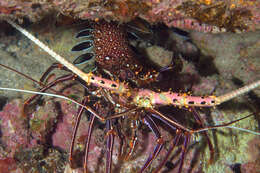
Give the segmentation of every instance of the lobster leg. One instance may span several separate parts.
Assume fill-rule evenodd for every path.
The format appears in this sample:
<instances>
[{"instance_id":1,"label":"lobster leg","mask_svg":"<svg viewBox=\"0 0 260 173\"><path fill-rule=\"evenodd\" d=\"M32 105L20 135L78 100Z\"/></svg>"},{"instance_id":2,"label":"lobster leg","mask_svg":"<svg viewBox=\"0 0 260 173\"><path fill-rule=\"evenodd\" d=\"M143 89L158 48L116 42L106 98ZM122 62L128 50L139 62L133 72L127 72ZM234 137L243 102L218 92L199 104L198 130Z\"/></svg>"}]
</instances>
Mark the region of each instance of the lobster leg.
<instances>
[{"instance_id":1,"label":"lobster leg","mask_svg":"<svg viewBox=\"0 0 260 173\"><path fill-rule=\"evenodd\" d=\"M213 146L209 137L207 131L205 131L201 133L205 136L205 137L207 141L209 147L210 153L210 158L209 162L212 163L214 158L214 154L215 152ZM196 121L201 127L202 128L206 127L205 126L203 121L201 117L194 107L191 107L192 114L194 117Z\"/></svg>"},{"instance_id":2,"label":"lobster leg","mask_svg":"<svg viewBox=\"0 0 260 173\"><path fill-rule=\"evenodd\" d=\"M144 172L144 171L152 162L157 155L158 155L162 148L164 143L163 139L159 131L158 127L149 115L147 115L142 119L144 119L144 123L149 127L152 132L153 132L157 139L156 141L157 143L152 154L150 154L150 155L143 166L139 172L140 173Z\"/></svg>"},{"instance_id":3,"label":"lobster leg","mask_svg":"<svg viewBox=\"0 0 260 173\"><path fill-rule=\"evenodd\" d=\"M70 75L65 75L60 77L54 81L50 83L46 86L41 89L40 92L44 92L48 89L49 89L54 86L58 84L59 83L66 81L71 80L75 78L75 75L73 74L68 74ZM23 106L23 110L25 110L26 106L32 102L37 96L40 96L38 95L33 95L32 97L28 98L25 102Z\"/></svg>"},{"instance_id":4,"label":"lobster leg","mask_svg":"<svg viewBox=\"0 0 260 173\"><path fill-rule=\"evenodd\" d=\"M194 132L193 131L185 127L174 120L164 115L160 112L152 108L148 109L148 111L152 113L151 115L156 118L160 120L170 126L173 130L179 129L192 133L190 132Z\"/></svg>"},{"instance_id":5,"label":"lobster leg","mask_svg":"<svg viewBox=\"0 0 260 173\"><path fill-rule=\"evenodd\" d=\"M122 158L123 153L125 150L124 145L126 142L125 138L126 138L124 134L122 133L120 129L122 129L121 125L118 123L116 126L115 131L116 129L116 134L117 134L120 141L119 156L119 158Z\"/></svg>"},{"instance_id":6,"label":"lobster leg","mask_svg":"<svg viewBox=\"0 0 260 173\"><path fill-rule=\"evenodd\" d=\"M180 164L178 171L178 173L181 173L182 171L184 161L187 149L187 147L189 143L191 135L189 132L185 132L184 137L184 143L182 148Z\"/></svg>"},{"instance_id":7,"label":"lobster leg","mask_svg":"<svg viewBox=\"0 0 260 173\"><path fill-rule=\"evenodd\" d=\"M113 147L114 143L115 131L113 129L112 124L112 120L107 120L106 122L107 134L108 138L107 141L107 145L106 156L107 154L106 163L106 173L111 173L112 169L112 161Z\"/></svg>"},{"instance_id":8,"label":"lobster leg","mask_svg":"<svg viewBox=\"0 0 260 173\"><path fill-rule=\"evenodd\" d=\"M40 79L40 82L43 82L50 73L55 69L63 70L67 71L71 71L66 68L66 67L59 63L53 63L44 73Z\"/></svg>"},{"instance_id":9,"label":"lobster leg","mask_svg":"<svg viewBox=\"0 0 260 173\"><path fill-rule=\"evenodd\" d=\"M189 144L191 134L195 131L186 128L180 124L164 115L158 111L153 109L149 109L152 114L152 116L162 121L171 127L172 129L177 130L181 130L183 132L184 130L184 135L183 133L179 134L181 136L177 136L176 143L173 144L171 148L173 149L176 144L178 143L179 139L183 134L184 136L184 143L182 148L181 151L180 165L178 171L178 173L181 173L182 171L183 164L185 157L186 152L188 144ZM170 153L167 153L166 157L165 159L167 160L167 159L169 156L167 156L168 154L170 155ZM166 162L165 160L163 162ZM160 164L159 167L161 166Z\"/></svg>"},{"instance_id":10,"label":"lobster leg","mask_svg":"<svg viewBox=\"0 0 260 173\"><path fill-rule=\"evenodd\" d=\"M70 80L75 80L75 79L81 83L86 89L85 84L85 83L76 76L78 75L72 74L68 74L70 75L65 75L58 78L54 81L50 83L46 86L41 89L40 92L44 92L48 89L49 89L54 86L58 84L59 83ZM51 71L56 68L62 68L64 70L69 71L66 67L62 66L59 64L53 64L45 73L43 77L42 78L43 81ZM101 116L99 115L93 110L89 107L87 106L85 106L85 110L86 108L90 113L94 114L97 118L103 121L105 121L105 119ZM35 95L26 100L23 106L23 113L27 105L31 103L38 95Z\"/></svg>"},{"instance_id":11,"label":"lobster leg","mask_svg":"<svg viewBox=\"0 0 260 173\"><path fill-rule=\"evenodd\" d=\"M130 147L129 152L127 154L125 158L125 160L128 160L132 154L135 147L136 147L137 141L137 120L132 120L131 124L132 138L131 136Z\"/></svg>"},{"instance_id":12,"label":"lobster leg","mask_svg":"<svg viewBox=\"0 0 260 173\"><path fill-rule=\"evenodd\" d=\"M84 173L87 173L88 170L87 165L88 155L89 151L89 147L91 139L93 127L95 119L95 116L91 115L90 123L89 125L87 137L85 145L85 149L84 162Z\"/></svg>"},{"instance_id":13,"label":"lobster leg","mask_svg":"<svg viewBox=\"0 0 260 173\"><path fill-rule=\"evenodd\" d=\"M182 132L179 130L177 130L176 135L172 141L171 145L169 149L166 154L166 155L163 160L153 173L158 173L166 163L167 160L169 159L170 155L174 149L177 144L178 144L180 139L182 135Z\"/></svg>"},{"instance_id":14,"label":"lobster leg","mask_svg":"<svg viewBox=\"0 0 260 173\"><path fill-rule=\"evenodd\" d=\"M83 111L84 111L84 108L83 107L79 107L78 112L76 118L76 124L74 125L72 138L70 146L69 155L70 166L72 167L73 163L72 161L73 161L72 155L73 156L74 145L76 137L77 131L79 126ZM85 97L82 102L83 105L87 105L86 104L88 100L87 97Z\"/></svg>"}]
</instances>

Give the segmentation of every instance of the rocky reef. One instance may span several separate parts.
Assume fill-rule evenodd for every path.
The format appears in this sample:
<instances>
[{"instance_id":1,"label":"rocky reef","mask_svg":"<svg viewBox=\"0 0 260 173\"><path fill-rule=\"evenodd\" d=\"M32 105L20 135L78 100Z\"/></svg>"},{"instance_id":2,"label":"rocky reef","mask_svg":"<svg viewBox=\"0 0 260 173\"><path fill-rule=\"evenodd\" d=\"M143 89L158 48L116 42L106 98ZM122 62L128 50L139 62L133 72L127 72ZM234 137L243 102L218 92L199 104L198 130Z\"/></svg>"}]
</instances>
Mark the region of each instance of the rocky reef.
<instances>
[{"instance_id":1,"label":"rocky reef","mask_svg":"<svg viewBox=\"0 0 260 173\"><path fill-rule=\"evenodd\" d=\"M75 19L90 20L95 20L104 19L109 21L113 20L122 23L128 22L137 17L144 19L150 23L154 24L163 22L165 24L169 27L176 27L184 29L208 32L231 31L251 31L260 27L260 11L259 13L260 4L260 0L234 0L230 1L220 0L201 0L197 1L191 0L109 0L105 1L97 0L80 0L76 1L72 0L56 0L52 1L42 0L25 1L21 0L2 0L0 3L0 18L4 19L5 17L19 19L29 18L28 19L34 22L39 21L47 16L54 15L58 16L61 14Z\"/></svg>"},{"instance_id":2,"label":"rocky reef","mask_svg":"<svg viewBox=\"0 0 260 173\"><path fill-rule=\"evenodd\" d=\"M244 85L260 79L259 42L260 1L238 0L231 1L207 0L194 1L190 0L127 0L123 1L117 0L101 1L97 0L81 1L64 0L60 1L0 0L0 19L10 18L27 21L25 25L28 30L46 43L57 52L66 57L69 61L73 61L75 54L69 51L76 42L75 33L81 28L77 26L84 20L111 20L125 23L137 17L147 20L153 27L156 23L163 23L168 27L163 27L163 31L167 33L167 44L153 45L146 45L145 39L138 43L133 41L132 45L145 55L158 66L167 66L174 58L179 57L178 61L173 61L179 63L177 71L171 79L167 78L161 84L167 83L183 91L191 90L193 95L221 95ZM34 104L25 117L22 111L23 103L31 95L15 92L1 91L0 96L1 109L0 116L0 128L1 132L0 145L0 172L20 173L31 172L36 173L61 172L83 172L82 164L84 147L89 123L89 114L84 114L79 127L73 157L77 164L70 169L68 158L69 147L78 107L69 101L45 96ZM257 173L259 169L259 136L224 128L219 130L209 132L215 148L215 157L213 163L209 163L209 152L204 138L200 135L194 136L185 161L184 172L200 172ZM53 62L47 54L18 33L3 21L0 30L0 63L10 66L38 80L44 72ZM238 98L212 109L199 109L199 112L208 125L221 124L240 118L257 111L259 104L260 90L255 90L248 95ZM156 138L144 124L138 130L138 144L131 158L124 162L118 150L114 149L113 162L113 169L119 172L134 172L138 171L154 148ZM90 172L103 172L105 160L106 142L106 135L103 124L97 122L93 133L88 162ZM11 71L0 68L0 86L4 87L37 90L39 86ZM82 101L83 87L72 82L58 85L54 89L62 91L64 95ZM175 134L160 126L160 130L165 140L165 147L147 171L151 172L159 164L165 154ZM255 115L236 124L234 126L259 131L259 115ZM176 164L179 158L179 152L178 148L164 168L168 172L177 172ZM186 114L185 120L190 121L189 111L172 108L176 110L172 115L177 119ZM177 27L190 32L185 37L170 27ZM228 31L235 32L250 31L243 33L202 33L197 31L211 32ZM64 73L57 70L49 80ZM129 131L129 122L127 122L121 131ZM120 144L116 137L115 148L119 148ZM155 29L154 34L159 31ZM28 18L32 23L28 22Z\"/></svg>"}]
</instances>

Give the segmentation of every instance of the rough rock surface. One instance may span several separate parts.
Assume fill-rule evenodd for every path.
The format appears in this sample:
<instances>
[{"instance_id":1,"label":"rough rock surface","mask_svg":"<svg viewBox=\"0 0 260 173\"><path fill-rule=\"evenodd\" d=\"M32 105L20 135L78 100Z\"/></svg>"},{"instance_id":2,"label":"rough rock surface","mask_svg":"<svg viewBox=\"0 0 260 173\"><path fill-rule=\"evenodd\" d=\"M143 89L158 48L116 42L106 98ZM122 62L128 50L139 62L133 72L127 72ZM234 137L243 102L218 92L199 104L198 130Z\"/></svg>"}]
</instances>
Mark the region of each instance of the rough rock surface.
<instances>
[{"instance_id":1,"label":"rough rock surface","mask_svg":"<svg viewBox=\"0 0 260 173\"><path fill-rule=\"evenodd\" d=\"M86 20L87 19L96 20L100 19L113 20L121 22L126 22L131 20L137 16L146 20L150 23L158 23L162 22L170 27L174 26L179 28L195 30L208 32L209 31L222 31L226 30L231 31L243 31L254 30L260 27L260 11L259 13L260 4L260 0L235 0L231 1L219 0L200 0L198 1L190 0L113 0L104 1L98 0L56 0L52 1L42 0L30 0L26 1L20 0L2 0L0 3L0 16L2 19L6 17L20 19L27 18L34 22L38 21L47 16L55 14L59 15L61 14L74 18Z\"/></svg>"},{"instance_id":2,"label":"rough rock surface","mask_svg":"<svg viewBox=\"0 0 260 173\"><path fill-rule=\"evenodd\" d=\"M24 136L29 135L26 131L27 127L20 121L21 115L19 111L21 105L28 95L5 91L1 91L1 98L3 98L1 116L1 140L10 141L7 146L3 141L0 145L0 171L7 169L14 172L28 172L33 170L45 172L64 172L62 171L72 172L68 165L67 155L68 151L68 145L71 139L71 131L75 122L74 114L77 110L76 106L66 101L44 97L44 104L37 107L38 108L30 118L32 137L37 143L24 142ZM196 44L201 53L195 60L189 57L181 58L183 66L177 76L171 76L173 85L183 85L183 90L190 89L194 95L208 95L214 93L219 96L241 86L234 79L238 78L243 85L259 79L259 54L257 48L259 44L259 31L254 33L232 34L228 33L216 35L209 34L205 35L198 33L191 33L192 42ZM221 129L210 133L216 152L215 162L208 164L209 154L205 139L199 135L193 138L191 147L187 155L183 171L198 172L232 172L233 165L240 165L242 171L251 170L256 172L259 164L259 141L257 136L239 131L227 129ZM14 32L9 25L5 24L6 29L0 28L0 62L16 69L38 80L49 65L53 62L49 56L28 40L16 32ZM237 98L214 109L204 109L200 112L202 117L210 124L220 124L240 118L254 112L259 105L259 90L255 90L250 95ZM77 28L52 25L45 18L41 23L32 25L28 30L47 43L52 48L64 56L72 62L76 55L68 51L77 41L74 37ZM138 171L153 148L156 139L146 126L142 125L138 132L139 144L131 160L121 163L117 161L118 154L116 149L113 158L113 168L122 172L134 172ZM100 126L94 130L89 163L92 165L101 163L105 163L105 133ZM37 89L37 85L33 85L22 77L0 67L0 87L7 87L33 89ZM88 123L86 115L82 123L76 146L75 159L81 163L83 152L86 130ZM257 115L239 122L235 126L259 131L259 116ZM152 50L152 58L165 57L171 58L173 48L166 51L162 47ZM81 99L82 89L81 85L74 88L70 87L63 94ZM166 141L165 148L168 149L170 141L175 135L165 132L169 130L162 127L160 129ZM177 119L187 115L187 121L191 118L188 111L181 111L177 108L171 108L176 110L172 115ZM159 163L166 151L162 150L160 155L147 171L152 171ZM173 163L179 158L179 154L164 168L172 171L178 171ZM89 168L97 172L103 172L104 166L98 168L94 166ZM82 172L82 164L77 167L77 173ZM21 141L21 145L15 144L12 140ZM17 101L12 99L17 97L24 100ZM57 101L61 107L54 107ZM59 91L64 85L56 87ZM59 69L54 73L59 76ZM13 148L18 152L10 152ZM250 39L242 42L243 38ZM114 148L118 148L117 141ZM187 48L184 43L182 48ZM127 126L123 130L129 130ZM12 139L12 131L15 137Z\"/></svg>"}]
</instances>

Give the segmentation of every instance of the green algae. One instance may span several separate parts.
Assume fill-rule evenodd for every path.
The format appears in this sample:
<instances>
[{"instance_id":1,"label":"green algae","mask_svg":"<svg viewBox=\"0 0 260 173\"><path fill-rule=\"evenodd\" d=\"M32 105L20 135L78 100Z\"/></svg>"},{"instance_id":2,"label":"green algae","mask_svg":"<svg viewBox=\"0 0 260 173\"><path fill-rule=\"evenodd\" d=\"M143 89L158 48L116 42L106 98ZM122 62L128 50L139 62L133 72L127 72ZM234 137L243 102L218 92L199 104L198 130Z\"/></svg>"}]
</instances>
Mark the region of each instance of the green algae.
<instances>
[{"instance_id":1,"label":"green algae","mask_svg":"<svg viewBox=\"0 0 260 173\"><path fill-rule=\"evenodd\" d=\"M205 155L203 158L203 171L208 173L225 172L232 172L230 166L236 163L240 163L241 164L249 162L250 157L247 151L249 146L248 145L249 141L250 141L257 136L251 133L243 132L238 130L226 128L222 128L214 132L215 136L214 144L215 152L215 156L213 164L208 164L208 161L210 154L209 150L206 150ZM229 111L220 110L219 114L224 118L223 122L218 122L218 124L222 124L226 122L230 122L230 119L236 119L244 117L253 112L247 110L243 111L239 114L238 113L234 114ZM257 131L257 123L253 116L243 120L232 125L236 127L248 129L255 131ZM235 115L235 117L231 116Z\"/></svg>"}]
</instances>

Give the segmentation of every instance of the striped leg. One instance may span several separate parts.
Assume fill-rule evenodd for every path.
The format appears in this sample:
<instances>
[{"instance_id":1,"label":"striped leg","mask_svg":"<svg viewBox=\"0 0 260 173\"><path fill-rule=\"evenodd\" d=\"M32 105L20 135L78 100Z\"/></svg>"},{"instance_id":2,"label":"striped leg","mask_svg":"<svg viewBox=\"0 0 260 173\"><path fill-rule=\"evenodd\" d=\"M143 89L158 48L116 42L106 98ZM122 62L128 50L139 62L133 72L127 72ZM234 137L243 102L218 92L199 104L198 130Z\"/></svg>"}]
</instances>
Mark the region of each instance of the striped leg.
<instances>
[{"instance_id":1,"label":"striped leg","mask_svg":"<svg viewBox=\"0 0 260 173\"><path fill-rule=\"evenodd\" d=\"M159 131L158 127L153 120L149 115L147 115L142 119L144 119L144 123L149 127L152 132L153 132L157 139L156 142L157 143L154 149L153 153L150 154L150 155L143 166L139 172L140 173L144 172L145 169L149 166L159 153L161 150L163 146L164 142L162 137Z\"/></svg>"},{"instance_id":2,"label":"striped leg","mask_svg":"<svg viewBox=\"0 0 260 173\"><path fill-rule=\"evenodd\" d=\"M113 129L112 124L112 120L108 120L106 121L107 135L108 139L107 140L107 145L106 156L107 154L106 161L106 173L111 173L112 169L112 161L113 149L114 143L115 131Z\"/></svg>"}]
</instances>

